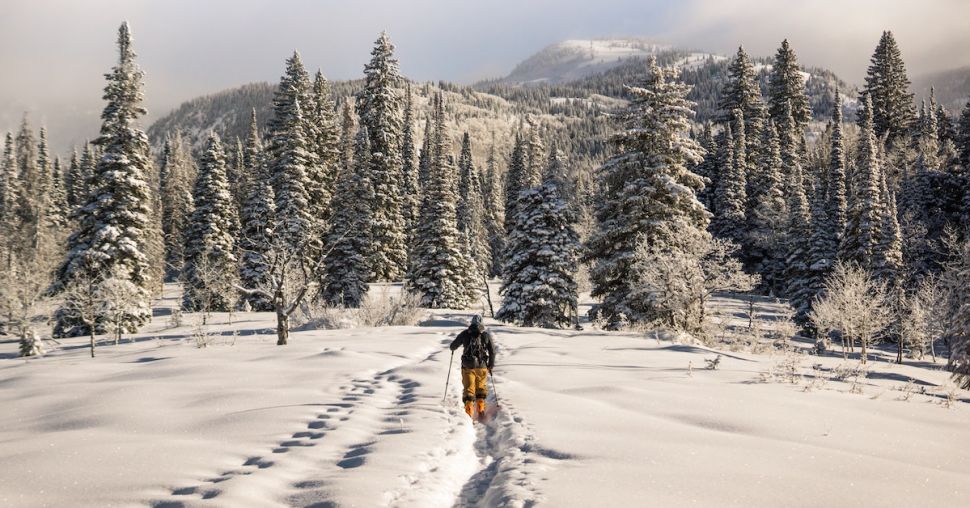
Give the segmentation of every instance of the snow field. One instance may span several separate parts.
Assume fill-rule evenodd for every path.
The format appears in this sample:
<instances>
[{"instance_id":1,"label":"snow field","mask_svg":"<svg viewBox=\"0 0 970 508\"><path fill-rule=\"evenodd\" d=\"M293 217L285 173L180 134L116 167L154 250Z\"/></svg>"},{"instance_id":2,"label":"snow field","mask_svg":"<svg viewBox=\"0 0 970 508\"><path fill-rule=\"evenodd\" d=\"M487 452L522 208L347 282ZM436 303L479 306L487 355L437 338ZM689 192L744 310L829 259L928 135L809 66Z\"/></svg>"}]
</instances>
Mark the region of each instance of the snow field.
<instances>
[{"instance_id":1,"label":"snow field","mask_svg":"<svg viewBox=\"0 0 970 508\"><path fill-rule=\"evenodd\" d=\"M435 326L293 331L288 347L276 347L269 313L238 314L229 326L224 315L214 314L211 346L198 350L189 325L167 330L156 322L132 342L100 347L97 358L88 358L84 339L69 339L47 356L27 361L14 358L15 342L0 344L0 506L423 506L855 506L962 506L970 476L968 406L960 402L944 410L939 394L948 374L925 361L898 366L882 361L891 354L877 351L858 395L846 382L831 380L807 390L811 376L829 376L846 363L837 355L802 358L798 383L764 382L764 374L788 358L784 353L758 354L712 349L631 332L563 331L509 327L490 321L499 349L494 378L502 410L489 425L475 425L461 412L459 362L456 353L446 402L442 403L449 358L447 346L469 314L436 311L426 322ZM928 390L902 402L900 389L909 379ZM722 297L716 304L734 316L745 304ZM772 320L772 304L763 302L759 319ZM718 370L704 370L705 361L721 354Z\"/></svg>"}]
</instances>

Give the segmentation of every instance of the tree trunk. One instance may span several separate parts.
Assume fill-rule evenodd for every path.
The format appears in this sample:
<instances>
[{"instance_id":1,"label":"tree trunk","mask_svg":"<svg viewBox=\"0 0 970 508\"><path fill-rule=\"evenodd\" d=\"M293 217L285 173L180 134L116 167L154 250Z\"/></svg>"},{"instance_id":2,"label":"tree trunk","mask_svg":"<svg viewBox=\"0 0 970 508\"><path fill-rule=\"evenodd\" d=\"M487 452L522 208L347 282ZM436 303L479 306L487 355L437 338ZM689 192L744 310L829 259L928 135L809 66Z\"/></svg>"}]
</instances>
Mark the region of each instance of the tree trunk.
<instances>
[{"instance_id":1,"label":"tree trunk","mask_svg":"<svg viewBox=\"0 0 970 508\"><path fill-rule=\"evenodd\" d=\"M288 341L288 321L289 317L281 307L277 307L276 313L277 315L277 332L278 338L277 345L287 345Z\"/></svg>"},{"instance_id":2,"label":"tree trunk","mask_svg":"<svg viewBox=\"0 0 970 508\"><path fill-rule=\"evenodd\" d=\"M897 352L897 356L896 363L898 364L902 364L903 362L902 358L903 356L903 338L901 334L897 339L898 343Z\"/></svg>"},{"instance_id":3,"label":"tree trunk","mask_svg":"<svg viewBox=\"0 0 970 508\"><path fill-rule=\"evenodd\" d=\"M494 318L495 314L492 302L490 295L490 290L488 282L487 275L483 273L483 278L485 293L489 307L491 317Z\"/></svg>"},{"instance_id":4,"label":"tree trunk","mask_svg":"<svg viewBox=\"0 0 970 508\"><path fill-rule=\"evenodd\" d=\"M867 342L866 338L862 337L864 338L860 338L861 348L861 362L862 364L866 364L867 356Z\"/></svg>"},{"instance_id":5,"label":"tree trunk","mask_svg":"<svg viewBox=\"0 0 970 508\"><path fill-rule=\"evenodd\" d=\"M89 326L90 334L90 349L91 357L94 358L95 356L95 337L94 328L92 325L90 328Z\"/></svg>"}]
</instances>

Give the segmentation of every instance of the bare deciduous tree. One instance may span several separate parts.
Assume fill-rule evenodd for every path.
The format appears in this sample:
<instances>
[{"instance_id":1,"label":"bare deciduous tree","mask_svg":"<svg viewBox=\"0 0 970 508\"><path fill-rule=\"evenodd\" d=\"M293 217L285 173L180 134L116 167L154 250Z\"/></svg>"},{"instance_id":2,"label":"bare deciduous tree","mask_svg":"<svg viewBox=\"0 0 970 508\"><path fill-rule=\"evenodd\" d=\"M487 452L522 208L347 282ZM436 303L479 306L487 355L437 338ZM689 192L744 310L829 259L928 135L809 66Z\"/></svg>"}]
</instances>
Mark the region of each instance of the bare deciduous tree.
<instances>
[{"instance_id":1,"label":"bare deciduous tree","mask_svg":"<svg viewBox=\"0 0 970 508\"><path fill-rule=\"evenodd\" d=\"M866 364L868 347L877 335L885 330L892 321L892 311L887 287L872 277L871 273L855 264L838 262L825 281L823 288L823 296L816 299L809 317L812 322L821 333L837 332L841 335L843 347L843 356L847 356L847 349L851 349L857 339L861 346L861 362Z\"/></svg>"}]
</instances>

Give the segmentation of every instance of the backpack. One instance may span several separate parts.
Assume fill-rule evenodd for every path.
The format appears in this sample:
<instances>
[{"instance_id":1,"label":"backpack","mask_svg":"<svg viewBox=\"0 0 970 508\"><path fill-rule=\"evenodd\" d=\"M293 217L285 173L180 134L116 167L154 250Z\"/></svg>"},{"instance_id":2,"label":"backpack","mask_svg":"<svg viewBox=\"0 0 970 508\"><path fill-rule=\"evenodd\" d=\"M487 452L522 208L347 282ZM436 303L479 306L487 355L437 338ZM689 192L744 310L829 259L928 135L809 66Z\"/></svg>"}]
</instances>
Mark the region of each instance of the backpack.
<instances>
[{"instance_id":1,"label":"backpack","mask_svg":"<svg viewBox=\"0 0 970 508\"><path fill-rule=\"evenodd\" d=\"M470 358L481 364L486 364L488 359L487 356L487 350L484 343L485 332L479 332L474 334L472 338L469 341L468 347Z\"/></svg>"}]
</instances>

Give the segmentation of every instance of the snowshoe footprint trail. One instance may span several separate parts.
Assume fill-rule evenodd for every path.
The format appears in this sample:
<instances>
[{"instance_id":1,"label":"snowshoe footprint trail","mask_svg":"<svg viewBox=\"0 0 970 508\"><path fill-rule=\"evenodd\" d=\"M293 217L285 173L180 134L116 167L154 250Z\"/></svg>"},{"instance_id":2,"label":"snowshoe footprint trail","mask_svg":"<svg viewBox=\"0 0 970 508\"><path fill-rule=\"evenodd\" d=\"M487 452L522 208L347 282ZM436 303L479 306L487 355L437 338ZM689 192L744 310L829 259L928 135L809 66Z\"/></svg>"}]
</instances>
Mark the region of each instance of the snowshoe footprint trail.
<instances>
[{"instance_id":1,"label":"snowshoe footprint trail","mask_svg":"<svg viewBox=\"0 0 970 508\"><path fill-rule=\"evenodd\" d=\"M318 492L329 483L324 478L327 464L334 468L349 469L364 466L371 442L344 444L358 432L354 429L378 429L382 423L393 419L381 417L384 412L393 411L395 423L407 414L399 408L414 401L410 394L417 385L413 380L393 380L385 372L370 379L356 378L343 388L337 402L323 404L321 412L305 424L305 428L294 432L262 455L250 456L235 469L224 471L197 484L173 489L170 498L153 502L152 506L165 507L207 505L254 505L279 503L282 497L306 497L299 494ZM286 479L297 477L304 471L315 471L313 479L292 481ZM398 426L376 432L396 433ZM330 446L321 446L315 452L314 447L325 442ZM294 504L291 498L286 504ZM252 497L258 492L259 498Z\"/></svg>"}]
</instances>

